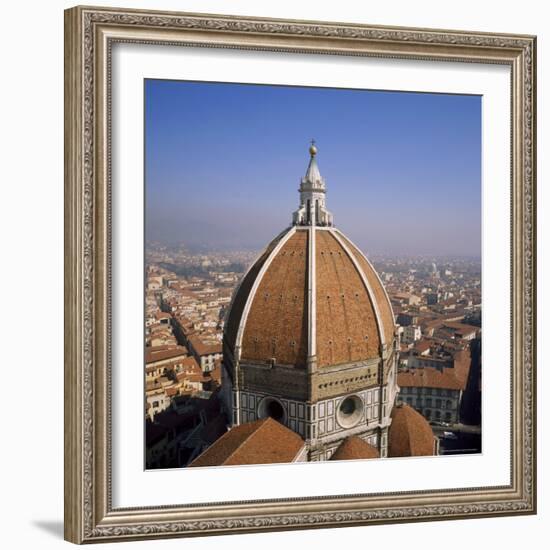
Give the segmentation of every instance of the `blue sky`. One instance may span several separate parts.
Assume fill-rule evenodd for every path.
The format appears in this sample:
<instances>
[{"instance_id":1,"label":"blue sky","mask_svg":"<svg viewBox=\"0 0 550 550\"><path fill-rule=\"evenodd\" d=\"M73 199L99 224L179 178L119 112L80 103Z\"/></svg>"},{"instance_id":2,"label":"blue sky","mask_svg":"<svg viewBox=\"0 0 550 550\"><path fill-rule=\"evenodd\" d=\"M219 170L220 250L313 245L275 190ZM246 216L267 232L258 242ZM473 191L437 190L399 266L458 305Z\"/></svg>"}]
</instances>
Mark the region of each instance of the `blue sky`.
<instances>
[{"instance_id":1,"label":"blue sky","mask_svg":"<svg viewBox=\"0 0 550 550\"><path fill-rule=\"evenodd\" d=\"M145 84L146 164L146 239L174 243L179 242L216 248L261 248L290 222L292 212L298 207L298 184L307 167L309 140L315 138L318 149L317 162L327 185L327 206L334 213L335 224L367 253L394 255L481 255L481 96L456 95L173 81L147 80Z\"/></svg>"}]
</instances>

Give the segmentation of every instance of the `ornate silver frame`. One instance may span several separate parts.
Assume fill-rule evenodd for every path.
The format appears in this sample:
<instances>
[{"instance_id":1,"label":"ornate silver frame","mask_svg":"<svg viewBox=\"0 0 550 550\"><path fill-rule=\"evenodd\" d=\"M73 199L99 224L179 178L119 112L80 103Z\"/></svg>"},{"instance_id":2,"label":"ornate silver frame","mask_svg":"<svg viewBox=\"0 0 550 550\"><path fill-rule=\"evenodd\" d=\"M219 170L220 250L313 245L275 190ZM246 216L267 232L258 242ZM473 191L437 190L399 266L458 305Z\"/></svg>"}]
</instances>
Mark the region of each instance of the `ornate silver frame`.
<instances>
[{"instance_id":1,"label":"ornate silver frame","mask_svg":"<svg viewBox=\"0 0 550 550\"><path fill-rule=\"evenodd\" d=\"M75 543L328 527L536 513L535 368L535 252L536 248L535 143L535 67L536 37L528 36L354 25L349 24L78 7L65 11L65 471L65 538ZM509 486L393 494L360 495L131 509L113 509L111 498L110 440L110 281L110 231L110 48L116 41L309 53L407 58L505 64L511 68L512 80L512 229L512 439L511 482Z\"/></svg>"}]
</instances>

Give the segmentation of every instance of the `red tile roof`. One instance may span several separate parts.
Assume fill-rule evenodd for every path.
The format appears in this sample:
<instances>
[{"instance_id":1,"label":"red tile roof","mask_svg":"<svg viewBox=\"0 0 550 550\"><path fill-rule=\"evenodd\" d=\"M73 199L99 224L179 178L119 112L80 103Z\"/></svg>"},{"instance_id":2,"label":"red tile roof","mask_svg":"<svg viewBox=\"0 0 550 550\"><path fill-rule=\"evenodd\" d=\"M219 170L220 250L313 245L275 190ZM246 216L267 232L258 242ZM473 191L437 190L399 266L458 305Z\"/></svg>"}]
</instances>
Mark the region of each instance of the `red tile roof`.
<instances>
[{"instance_id":1,"label":"red tile roof","mask_svg":"<svg viewBox=\"0 0 550 550\"><path fill-rule=\"evenodd\" d=\"M173 387L167 387L165 390L165 392L168 397L172 397L178 394L178 388L171 386Z\"/></svg>"},{"instance_id":2,"label":"red tile roof","mask_svg":"<svg viewBox=\"0 0 550 550\"><path fill-rule=\"evenodd\" d=\"M353 460L362 459L379 458L379 453L377 449L357 436L349 436L339 446L329 460Z\"/></svg>"},{"instance_id":3,"label":"red tile roof","mask_svg":"<svg viewBox=\"0 0 550 550\"><path fill-rule=\"evenodd\" d=\"M172 316L168 313L160 311L156 312L155 316L157 320L164 319L170 319L171 317Z\"/></svg>"},{"instance_id":4,"label":"red tile roof","mask_svg":"<svg viewBox=\"0 0 550 550\"><path fill-rule=\"evenodd\" d=\"M181 361L181 364L185 372L186 371L191 372L195 372L199 373L202 372L198 363L194 357L190 356L185 358Z\"/></svg>"},{"instance_id":5,"label":"red tile roof","mask_svg":"<svg viewBox=\"0 0 550 550\"><path fill-rule=\"evenodd\" d=\"M239 425L233 428L226 433L189 465L194 467L231 465L282 463L288 463L293 461L303 447L304 442L300 436L270 417L260 420Z\"/></svg>"},{"instance_id":6,"label":"red tile roof","mask_svg":"<svg viewBox=\"0 0 550 550\"><path fill-rule=\"evenodd\" d=\"M390 457L423 456L431 456L435 454L435 441L433 432L429 424L426 419L411 407L407 405L395 405L391 413L392 421L389 430L388 453Z\"/></svg>"},{"instance_id":7,"label":"red tile roof","mask_svg":"<svg viewBox=\"0 0 550 550\"><path fill-rule=\"evenodd\" d=\"M398 385L402 387L421 387L459 390L463 391L466 387L471 363L470 355L468 350L463 350L455 354L454 363L454 367L444 367L440 370L433 367L420 367L399 372L397 379Z\"/></svg>"},{"instance_id":8,"label":"red tile roof","mask_svg":"<svg viewBox=\"0 0 550 550\"><path fill-rule=\"evenodd\" d=\"M221 383L221 363L217 361L216 365L213 370L205 374L208 378L208 379L216 381L217 383Z\"/></svg>"},{"instance_id":9,"label":"red tile roof","mask_svg":"<svg viewBox=\"0 0 550 550\"><path fill-rule=\"evenodd\" d=\"M188 355L188 350L183 346L164 346L156 348L150 348L146 349L145 356L145 360L146 364L149 364L168 359L174 358L179 356L184 357Z\"/></svg>"},{"instance_id":10,"label":"red tile roof","mask_svg":"<svg viewBox=\"0 0 550 550\"><path fill-rule=\"evenodd\" d=\"M430 349L430 348L433 344L432 340L425 339L417 342L414 346L413 351L417 352L417 353L421 354L425 352Z\"/></svg>"},{"instance_id":11,"label":"red tile roof","mask_svg":"<svg viewBox=\"0 0 550 550\"><path fill-rule=\"evenodd\" d=\"M201 335L197 334L194 334L188 337L188 342L192 347L197 355L202 356L222 353L222 346L221 342L211 343L206 343L201 339Z\"/></svg>"}]
</instances>

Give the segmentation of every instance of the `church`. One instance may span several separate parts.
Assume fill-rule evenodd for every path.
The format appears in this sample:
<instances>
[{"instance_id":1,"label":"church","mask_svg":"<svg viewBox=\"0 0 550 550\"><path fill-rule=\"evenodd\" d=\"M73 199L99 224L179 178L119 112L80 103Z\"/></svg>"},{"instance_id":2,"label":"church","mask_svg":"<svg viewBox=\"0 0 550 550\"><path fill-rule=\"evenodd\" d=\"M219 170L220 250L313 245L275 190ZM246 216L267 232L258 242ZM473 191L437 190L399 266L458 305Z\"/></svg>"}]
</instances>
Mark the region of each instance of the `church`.
<instances>
[{"instance_id":1,"label":"church","mask_svg":"<svg viewBox=\"0 0 550 550\"><path fill-rule=\"evenodd\" d=\"M397 367L399 344L390 298L372 264L354 243L335 227L333 215L326 206L326 184L317 164L317 147L311 142L308 167L299 187L299 206L292 216L292 224L271 241L246 273L233 296L224 327L221 399L229 430L197 457L190 467L356 459L430 455L437 454L438 442L426 420L408 405L397 405Z\"/></svg>"}]
</instances>

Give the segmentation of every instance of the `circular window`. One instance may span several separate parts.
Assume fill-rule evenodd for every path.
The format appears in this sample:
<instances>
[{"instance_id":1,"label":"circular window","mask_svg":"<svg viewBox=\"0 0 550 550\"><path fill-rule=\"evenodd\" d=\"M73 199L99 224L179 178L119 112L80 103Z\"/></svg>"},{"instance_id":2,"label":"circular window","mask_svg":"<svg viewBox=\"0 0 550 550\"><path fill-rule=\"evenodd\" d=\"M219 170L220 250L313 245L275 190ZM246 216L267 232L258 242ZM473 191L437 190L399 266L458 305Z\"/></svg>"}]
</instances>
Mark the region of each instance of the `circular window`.
<instances>
[{"instance_id":1,"label":"circular window","mask_svg":"<svg viewBox=\"0 0 550 550\"><path fill-rule=\"evenodd\" d=\"M359 396L354 395L346 398L341 402L337 412L337 422L344 428L350 428L356 425L362 419L363 402Z\"/></svg>"},{"instance_id":2,"label":"circular window","mask_svg":"<svg viewBox=\"0 0 550 550\"><path fill-rule=\"evenodd\" d=\"M263 418L270 417L279 422L284 423L286 416L285 410L281 402L274 398L270 397L265 397L260 403L258 407L258 417Z\"/></svg>"}]
</instances>

